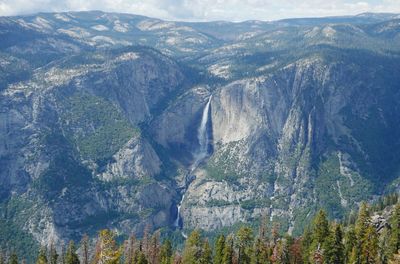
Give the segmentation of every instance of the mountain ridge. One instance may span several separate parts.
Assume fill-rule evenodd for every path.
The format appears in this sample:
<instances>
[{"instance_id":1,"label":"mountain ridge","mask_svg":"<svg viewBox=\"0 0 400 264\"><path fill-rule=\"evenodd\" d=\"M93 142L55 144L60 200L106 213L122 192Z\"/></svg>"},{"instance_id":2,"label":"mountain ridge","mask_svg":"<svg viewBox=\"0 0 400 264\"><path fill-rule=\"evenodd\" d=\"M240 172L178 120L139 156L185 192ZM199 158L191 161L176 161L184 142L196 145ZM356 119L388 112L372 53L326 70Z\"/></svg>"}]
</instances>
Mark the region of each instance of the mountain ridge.
<instances>
[{"instance_id":1,"label":"mountain ridge","mask_svg":"<svg viewBox=\"0 0 400 264\"><path fill-rule=\"evenodd\" d=\"M247 22L226 24L173 22L138 16L98 12L36 14L32 16L0 18L0 38L7 40L0 45L0 223L3 227L0 231L15 230L30 237L29 242L47 245L53 240L79 239L84 232L94 236L98 228L108 227L126 233L133 232L140 236L146 225L181 235L174 223L180 214L184 233L199 227L211 233L243 222L250 222L264 215L281 224L281 231L299 234L318 208L325 208L332 219L340 219L364 200L370 200L385 193L400 190L399 159L400 133L399 90L400 28L392 15L364 15L362 20L346 18L346 23L332 23L322 18L270 23ZM198 131L207 104L209 108L207 132L211 143L210 150L195 171L189 171L200 145Z\"/></svg>"}]
</instances>

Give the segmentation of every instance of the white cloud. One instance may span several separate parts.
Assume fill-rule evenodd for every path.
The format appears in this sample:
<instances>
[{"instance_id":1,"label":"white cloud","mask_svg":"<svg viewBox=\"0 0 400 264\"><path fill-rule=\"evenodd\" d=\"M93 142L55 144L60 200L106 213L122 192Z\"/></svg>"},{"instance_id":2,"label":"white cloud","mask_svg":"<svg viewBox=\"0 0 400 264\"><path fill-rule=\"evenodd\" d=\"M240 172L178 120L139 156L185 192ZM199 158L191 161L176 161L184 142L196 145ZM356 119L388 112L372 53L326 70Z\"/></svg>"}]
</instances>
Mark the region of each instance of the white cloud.
<instances>
[{"instance_id":1,"label":"white cloud","mask_svg":"<svg viewBox=\"0 0 400 264\"><path fill-rule=\"evenodd\" d=\"M295 17L327 16L336 15L347 15L365 12L400 12L400 0L394 0L282 0L178 0L77 0L0 0L0 15L14 15L32 13L43 11L53 12L56 11L62 11L101 10L111 12L121 12L138 14L165 19L176 20L228 20L237 21L253 19L266 20L273 20L282 18Z\"/></svg>"}]
</instances>

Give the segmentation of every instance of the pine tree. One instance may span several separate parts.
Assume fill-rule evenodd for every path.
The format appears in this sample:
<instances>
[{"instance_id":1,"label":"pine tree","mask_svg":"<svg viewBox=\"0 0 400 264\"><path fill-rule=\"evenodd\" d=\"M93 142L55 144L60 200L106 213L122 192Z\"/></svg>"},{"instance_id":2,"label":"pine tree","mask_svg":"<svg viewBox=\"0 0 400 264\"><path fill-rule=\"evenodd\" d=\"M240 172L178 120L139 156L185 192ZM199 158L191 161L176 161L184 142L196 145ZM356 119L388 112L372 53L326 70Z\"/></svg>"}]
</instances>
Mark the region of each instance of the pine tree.
<instances>
[{"instance_id":1,"label":"pine tree","mask_svg":"<svg viewBox=\"0 0 400 264\"><path fill-rule=\"evenodd\" d=\"M51 242L49 256L49 264L57 264L58 256L58 255L57 251L53 242Z\"/></svg>"},{"instance_id":2,"label":"pine tree","mask_svg":"<svg viewBox=\"0 0 400 264\"><path fill-rule=\"evenodd\" d=\"M360 263L365 264L373 264L377 263L378 259L378 235L375 229L372 225L369 225L366 230L364 244L363 242L362 249L360 259Z\"/></svg>"},{"instance_id":3,"label":"pine tree","mask_svg":"<svg viewBox=\"0 0 400 264\"><path fill-rule=\"evenodd\" d=\"M280 260L280 264L290 264L290 254L289 256L290 251L291 241L292 241L290 237L288 236L285 237L285 238L281 240L281 247Z\"/></svg>"},{"instance_id":4,"label":"pine tree","mask_svg":"<svg viewBox=\"0 0 400 264\"><path fill-rule=\"evenodd\" d=\"M276 244L279 238L279 225L278 223L274 223L271 231L272 241L272 246L274 247Z\"/></svg>"},{"instance_id":5,"label":"pine tree","mask_svg":"<svg viewBox=\"0 0 400 264\"><path fill-rule=\"evenodd\" d=\"M235 255L234 250L234 239L232 235L231 235L227 237L227 238L223 252L223 264L233 264L234 262Z\"/></svg>"},{"instance_id":6,"label":"pine tree","mask_svg":"<svg viewBox=\"0 0 400 264\"><path fill-rule=\"evenodd\" d=\"M351 263L350 260L351 257L354 249L356 245L356 236L355 231L353 226L349 226L344 241L344 247L345 263ZM354 253L355 255L355 252Z\"/></svg>"},{"instance_id":7,"label":"pine tree","mask_svg":"<svg viewBox=\"0 0 400 264\"><path fill-rule=\"evenodd\" d=\"M65 246L64 241L61 241L61 247L60 256L59 256L61 264L65 264Z\"/></svg>"},{"instance_id":8,"label":"pine tree","mask_svg":"<svg viewBox=\"0 0 400 264\"><path fill-rule=\"evenodd\" d=\"M0 264L5 264L5 259L4 255L2 251L0 251Z\"/></svg>"},{"instance_id":9,"label":"pine tree","mask_svg":"<svg viewBox=\"0 0 400 264\"><path fill-rule=\"evenodd\" d=\"M133 264L133 260L135 255L136 247L136 239L134 235L132 233L129 238L125 241L124 252L124 263L127 264Z\"/></svg>"},{"instance_id":10,"label":"pine tree","mask_svg":"<svg viewBox=\"0 0 400 264\"><path fill-rule=\"evenodd\" d=\"M39 250L39 254L36 261L36 264L47 264L46 248L45 250L45 248L42 248Z\"/></svg>"},{"instance_id":11,"label":"pine tree","mask_svg":"<svg viewBox=\"0 0 400 264\"><path fill-rule=\"evenodd\" d=\"M312 237L314 245L323 245L329 234L329 226L327 218L325 211L321 210L317 213L317 214L314 220L313 231Z\"/></svg>"},{"instance_id":12,"label":"pine tree","mask_svg":"<svg viewBox=\"0 0 400 264\"><path fill-rule=\"evenodd\" d=\"M222 233L217 239L217 240L215 244L215 251L214 260L214 264L222 264L223 262L223 253L225 246L225 237Z\"/></svg>"},{"instance_id":13,"label":"pine tree","mask_svg":"<svg viewBox=\"0 0 400 264\"><path fill-rule=\"evenodd\" d=\"M146 256L150 263L154 264L158 264L159 263L160 249L160 245L159 232L155 232L151 237L149 248Z\"/></svg>"},{"instance_id":14,"label":"pine tree","mask_svg":"<svg viewBox=\"0 0 400 264\"><path fill-rule=\"evenodd\" d=\"M171 264L172 262L172 254L173 254L171 241L168 239L164 241L161 247L160 258L160 263L163 264Z\"/></svg>"},{"instance_id":15,"label":"pine tree","mask_svg":"<svg viewBox=\"0 0 400 264\"><path fill-rule=\"evenodd\" d=\"M313 263L316 261L316 255L318 259L318 262L320 258L324 258L325 250L326 243L325 243L329 235L329 225L326 213L322 210L320 210L315 217L313 223L312 232L311 239L312 237L312 242L310 246L310 262Z\"/></svg>"},{"instance_id":16,"label":"pine tree","mask_svg":"<svg viewBox=\"0 0 400 264\"><path fill-rule=\"evenodd\" d=\"M301 239L295 239L290 248L290 263L293 264L303 264L303 258L301 248Z\"/></svg>"},{"instance_id":17,"label":"pine tree","mask_svg":"<svg viewBox=\"0 0 400 264\"><path fill-rule=\"evenodd\" d=\"M312 232L311 232L309 227L306 227L303 233L301 244L301 249L303 257L303 262L304 264L308 264L310 261L311 256L310 255L312 239Z\"/></svg>"},{"instance_id":18,"label":"pine tree","mask_svg":"<svg viewBox=\"0 0 400 264\"><path fill-rule=\"evenodd\" d=\"M194 230L189 236L187 240L186 241L182 257L182 262L185 264L196 264L200 262L202 245L200 232L198 230Z\"/></svg>"},{"instance_id":19,"label":"pine tree","mask_svg":"<svg viewBox=\"0 0 400 264\"><path fill-rule=\"evenodd\" d=\"M251 247L253 239L253 230L249 227L242 227L238 230L237 235L238 255L238 259L239 263L244 264L250 263L251 259L251 252L252 248Z\"/></svg>"},{"instance_id":20,"label":"pine tree","mask_svg":"<svg viewBox=\"0 0 400 264\"><path fill-rule=\"evenodd\" d=\"M78 264L80 263L78 255L76 253L76 249L75 245L73 241L70 241L70 242L67 249L65 259L66 264Z\"/></svg>"},{"instance_id":21,"label":"pine tree","mask_svg":"<svg viewBox=\"0 0 400 264\"><path fill-rule=\"evenodd\" d=\"M147 224L144 229L144 231L141 246L141 250L147 257L149 254L149 253L151 242L150 232L151 228L149 224Z\"/></svg>"},{"instance_id":22,"label":"pine tree","mask_svg":"<svg viewBox=\"0 0 400 264\"><path fill-rule=\"evenodd\" d=\"M352 264L356 264L360 263L359 256L357 252L356 246L355 248L354 246L349 257L349 261L345 263Z\"/></svg>"},{"instance_id":23,"label":"pine tree","mask_svg":"<svg viewBox=\"0 0 400 264\"><path fill-rule=\"evenodd\" d=\"M173 257L173 264L182 264L182 256L177 252L176 251Z\"/></svg>"},{"instance_id":24,"label":"pine tree","mask_svg":"<svg viewBox=\"0 0 400 264\"><path fill-rule=\"evenodd\" d=\"M400 248L400 203L398 203L395 207L390 220L390 225L391 229L389 241L389 254L391 255L397 253Z\"/></svg>"},{"instance_id":25,"label":"pine tree","mask_svg":"<svg viewBox=\"0 0 400 264\"><path fill-rule=\"evenodd\" d=\"M368 208L366 203L362 203L360 208L358 217L356 222L355 229L356 240L356 244L354 248L354 252L352 252L352 260L353 260L355 264L361 264L362 263L362 259L364 259L362 253L364 247L365 247L367 236L366 237L367 230L370 224L370 218Z\"/></svg>"},{"instance_id":26,"label":"pine tree","mask_svg":"<svg viewBox=\"0 0 400 264\"><path fill-rule=\"evenodd\" d=\"M265 241L262 238L258 237L255 242L253 248L253 252L251 262L253 264L262 264L269 263L269 251L268 246L267 246Z\"/></svg>"},{"instance_id":27,"label":"pine tree","mask_svg":"<svg viewBox=\"0 0 400 264\"><path fill-rule=\"evenodd\" d=\"M137 264L148 264L148 260L147 259L144 252L141 250L137 251L136 251L134 259L134 263ZM118 263L117 261L116 263Z\"/></svg>"},{"instance_id":28,"label":"pine tree","mask_svg":"<svg viewBox=\"0 0 400 264\"><path fill-rule=\"evenodd\" d=\"M89 237L85 234L84 234L81 241L82 255L82 264L89 264Z\"/></svg>"},{"instance_id":29,"label":"pine tree","mask_svg":"<svg viewBox=\"0 0 400 264\"><path fill-rule=\"evenodd\" d=\"M384 228L380 233L378 240L379 240L378 251L378 259L379 263L385 264L388 263L389 258L391 255L389 252L389 231L387 227L384 227Z\"/></svg>"},{"instance_id":30,"label":"pine tree","mask_svg":"<svg viewBox=\"0 0 400 264\"><path fill-rule=\"evenodd\" d=\"M16 253L14 252L13 252L10 257L8 263L11 264L18 264L18 257Z\"/></svg>"},{"instance_id":31,"label":"pine tree","mask_svg":"<svg viewBox=\"0 0 400 264\"><path fill-rule=\"evenodd\" d=\"M115 240L115 235L112 231L105 229L106 230L101 230L99 233L98 241L96 247L94 260L94 264L115 264L119 262L121 251L118 247ZM70 263L65 263L68 264Z\"/></svg>"},{"instance_id":32,"label":"pine tree","mask_svg":"<svg viewBox=\"0 0 400 264\"><path fill-rule=\"evenodd\" d=\"M202 264L211 264L213 263L212 258L212 250L207 239L205 239L203 243L201 255L200 262Z\"/></svg>"},{"instance_id":33,"label":"pine tree","mask_svg":"<svg viewBox=\"0 0 400 264\"><path fill-rule=\"evenodd\" d=\"M326 242L325 249L325 259L326 263L333 264L340 264L344 263L344 247L342 242L343 238L343 235L342 230L340 225L336 223L334 223L332 227L332 229L328 238Z\"/></svg>"}]
</instances>

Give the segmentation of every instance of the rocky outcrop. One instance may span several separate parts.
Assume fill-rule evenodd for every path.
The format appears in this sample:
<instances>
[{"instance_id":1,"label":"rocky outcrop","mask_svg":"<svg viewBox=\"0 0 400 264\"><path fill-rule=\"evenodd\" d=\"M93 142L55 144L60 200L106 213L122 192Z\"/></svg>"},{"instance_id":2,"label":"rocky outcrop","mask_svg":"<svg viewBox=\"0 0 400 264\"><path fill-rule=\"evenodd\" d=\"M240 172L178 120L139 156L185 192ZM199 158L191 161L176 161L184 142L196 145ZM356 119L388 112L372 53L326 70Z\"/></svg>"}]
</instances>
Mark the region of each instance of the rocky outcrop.
<instances>
[{"instance_id":1,"label":"rocky outcrop","mask_svg":"<svg viewBox=\"0 0 400 264\"><path fill-rule=\"evenodd\" d=\"M99 177L103 180L108 181L118 179L141 178L148 177L152 178L161 172L160 170L161 162L149 143L139 136L137 136L129 140L124 147L120 150L112 157L113 161L106 166L105 172L101 173Z\"/></svg>"}]
</instances>

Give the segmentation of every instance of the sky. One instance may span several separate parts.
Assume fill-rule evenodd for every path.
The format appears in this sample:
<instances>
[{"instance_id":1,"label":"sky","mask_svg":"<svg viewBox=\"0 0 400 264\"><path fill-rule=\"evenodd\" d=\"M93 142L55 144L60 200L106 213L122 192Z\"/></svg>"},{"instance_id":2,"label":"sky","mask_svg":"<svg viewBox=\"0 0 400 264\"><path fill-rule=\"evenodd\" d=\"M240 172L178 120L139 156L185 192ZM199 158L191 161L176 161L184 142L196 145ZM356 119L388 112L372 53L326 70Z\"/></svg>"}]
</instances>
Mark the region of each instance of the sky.
<instances>
[{"instance_id":1,"label":"sky","mask_svg":"<svg viewBox=\"0 0 400 264\"><path fill-rule=\"evenodd\" d=\"M119 12L137 14L169 20L190 21L204 21L225 20L232 21L255 20L263 20L267 21L285 18L304 17L313 17L347 15L352 15L367 12L387 12L400 13L400 0L283 0L0 0L0 16L6 16L30 14L38 12L86 11L89 10L100 10L108 12Z\"/></svg>"}]
</instances>

